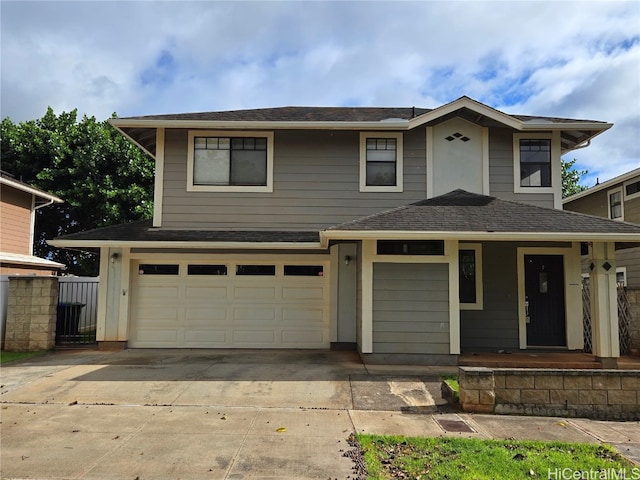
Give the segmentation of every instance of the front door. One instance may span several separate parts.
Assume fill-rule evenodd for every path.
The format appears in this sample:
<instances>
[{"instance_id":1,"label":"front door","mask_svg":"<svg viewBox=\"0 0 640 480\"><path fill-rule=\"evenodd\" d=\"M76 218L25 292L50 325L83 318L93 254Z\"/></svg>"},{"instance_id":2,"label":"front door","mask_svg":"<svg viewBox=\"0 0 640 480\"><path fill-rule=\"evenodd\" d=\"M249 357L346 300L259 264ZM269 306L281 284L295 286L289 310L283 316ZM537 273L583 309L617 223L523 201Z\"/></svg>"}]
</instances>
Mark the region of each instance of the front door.
<instances>
[{"instance_id":1,"label":"front door","mask_svg":"<svg viewBox=\"0 0 640 480\"><path fill-rule=\"evenodd\" d=\"M525 255L525 304L528 346L566 346L566 327L563 255Z\"/></svg>"}]
</instances>

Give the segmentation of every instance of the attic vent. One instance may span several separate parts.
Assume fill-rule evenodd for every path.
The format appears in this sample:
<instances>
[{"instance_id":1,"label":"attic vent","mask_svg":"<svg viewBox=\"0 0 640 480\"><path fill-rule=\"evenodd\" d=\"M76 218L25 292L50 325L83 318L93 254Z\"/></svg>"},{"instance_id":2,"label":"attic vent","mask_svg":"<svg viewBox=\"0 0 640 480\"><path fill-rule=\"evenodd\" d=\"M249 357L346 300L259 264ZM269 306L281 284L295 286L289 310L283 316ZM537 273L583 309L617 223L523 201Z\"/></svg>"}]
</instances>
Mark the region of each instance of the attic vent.
<instances>
[{"instance_id":1,"label":"attic vent","mask_svg":"<svg viewBox=\"0 0 640 480\"><path fill-rule=\"evenodd\" d=\"M471 139L458 132L457 132L444 138L448 141L451 142L457 139L462 140L460 141L467 142L471 140Z\"/></svg>"}]
</instances>

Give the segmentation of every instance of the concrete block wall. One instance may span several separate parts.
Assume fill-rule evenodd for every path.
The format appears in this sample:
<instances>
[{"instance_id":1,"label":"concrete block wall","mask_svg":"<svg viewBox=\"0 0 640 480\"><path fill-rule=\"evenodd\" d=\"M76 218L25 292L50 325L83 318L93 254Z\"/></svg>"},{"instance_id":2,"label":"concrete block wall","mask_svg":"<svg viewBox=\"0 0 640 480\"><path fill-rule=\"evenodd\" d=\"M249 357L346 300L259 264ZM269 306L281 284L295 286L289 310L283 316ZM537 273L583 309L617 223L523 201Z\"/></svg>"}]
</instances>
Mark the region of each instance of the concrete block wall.
<instances>
[{"instance_id":1,"label":"concrete block wall","mask_svg":"<svg viewBox=\"0 0 640 480\"><path fill-rule=\"evenodd\" d=\"M459 367L460 400L463 410L470 412L485 413L579 417L614 420L640 420L640 371L622 370L573 370L551 369L494 369L479 367Z\"/></svg>"},{"instance_id":2,"label":"concrete block wall","mask_svg":"<svg viewBox=\"0 0 640 480\"><path fill-rule=\"evenodd\" d=\"M47 350L54 348L55 344L56 323L58 296L58 277L31 276L9 277L9 288L4 349L8 351L19 352Z\"/></svg>"}]
</instances>

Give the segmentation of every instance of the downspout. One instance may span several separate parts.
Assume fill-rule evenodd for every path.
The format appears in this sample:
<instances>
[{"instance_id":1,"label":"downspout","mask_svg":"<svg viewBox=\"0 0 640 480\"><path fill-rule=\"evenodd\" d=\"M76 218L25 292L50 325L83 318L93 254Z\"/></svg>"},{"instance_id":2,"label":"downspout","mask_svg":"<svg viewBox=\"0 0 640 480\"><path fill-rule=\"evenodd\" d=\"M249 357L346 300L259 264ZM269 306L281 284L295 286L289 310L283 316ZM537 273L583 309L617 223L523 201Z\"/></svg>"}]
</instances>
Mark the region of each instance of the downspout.
<instances>
[{"instance_id":1,"label":"downspout","mask_svg":"<svg viewBox=\"0 0 640 480\"><path fill-rule=\"evenodd\" d=\"M52 205L56 201L53 199L51 199L47 202L43 204L39 205L35 205L35 194L32 197L32 210L31 217L30 234L29 255L33 256L34 252L35 227L35 220L36 210L48 206Z\"/></svg>"}]
</instances>

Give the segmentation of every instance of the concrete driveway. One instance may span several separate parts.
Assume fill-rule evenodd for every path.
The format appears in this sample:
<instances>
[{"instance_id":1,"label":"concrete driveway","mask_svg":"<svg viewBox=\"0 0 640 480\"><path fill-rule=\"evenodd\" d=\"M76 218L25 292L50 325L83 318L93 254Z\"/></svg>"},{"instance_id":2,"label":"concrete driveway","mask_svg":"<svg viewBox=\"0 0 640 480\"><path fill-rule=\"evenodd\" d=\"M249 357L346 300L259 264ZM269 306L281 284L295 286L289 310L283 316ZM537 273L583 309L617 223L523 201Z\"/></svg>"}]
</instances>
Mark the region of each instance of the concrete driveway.
<instances>
[{"instance_id":1,"label":"concrete driveway","mask_svg":"<svg viewBox=\"0 0 640 480\"><path fill-rule=\"evenodd\" d=\"M349 478L354 463L343 454L348 450L347 439L356 429L355 411L386 411L401 415L436 410L445 402L440 398L438 377L430 367L366 367L354 352L298 351L129 350L118 352L60 352L3 367L0 399L2 403L2 478L162 479L246 479L250 478L305 479ZM371 420L364 416L362 426Z\"/></svg>"}]
</instances>

